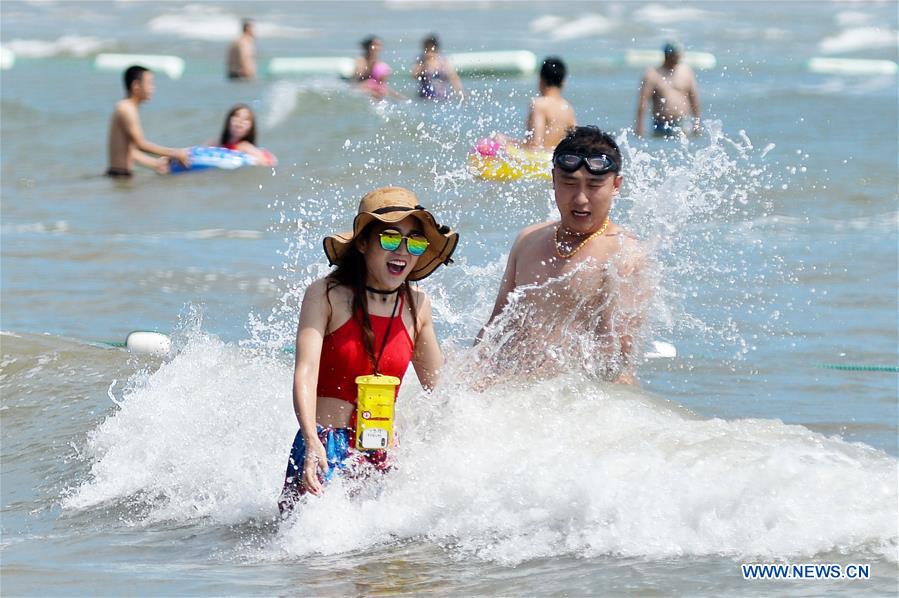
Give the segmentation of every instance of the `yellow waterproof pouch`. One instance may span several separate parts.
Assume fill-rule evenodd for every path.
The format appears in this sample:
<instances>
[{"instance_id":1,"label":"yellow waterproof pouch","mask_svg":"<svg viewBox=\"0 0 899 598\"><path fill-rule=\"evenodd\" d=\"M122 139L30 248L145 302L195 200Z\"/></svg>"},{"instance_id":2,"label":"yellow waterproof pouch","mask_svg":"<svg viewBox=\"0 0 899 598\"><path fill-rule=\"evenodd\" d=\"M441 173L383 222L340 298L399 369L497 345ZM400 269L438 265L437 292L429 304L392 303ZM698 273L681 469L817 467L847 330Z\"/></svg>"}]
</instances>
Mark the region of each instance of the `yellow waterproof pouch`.
<instances>
[{"instance_id":1,"label":"yellow waterproof pouch","mask_svg":"<svg viewBox=\"0 0 899 598\"><path fill-rule=\"evenodd\" d=\"M401 382L398 378L392 376L378 375L357 376L356 381L358 390L356 412L356 449L361 450L371 450L386 449L393 444L393 430L394 408L396 388Z\"/></svg>"}]
</instances>

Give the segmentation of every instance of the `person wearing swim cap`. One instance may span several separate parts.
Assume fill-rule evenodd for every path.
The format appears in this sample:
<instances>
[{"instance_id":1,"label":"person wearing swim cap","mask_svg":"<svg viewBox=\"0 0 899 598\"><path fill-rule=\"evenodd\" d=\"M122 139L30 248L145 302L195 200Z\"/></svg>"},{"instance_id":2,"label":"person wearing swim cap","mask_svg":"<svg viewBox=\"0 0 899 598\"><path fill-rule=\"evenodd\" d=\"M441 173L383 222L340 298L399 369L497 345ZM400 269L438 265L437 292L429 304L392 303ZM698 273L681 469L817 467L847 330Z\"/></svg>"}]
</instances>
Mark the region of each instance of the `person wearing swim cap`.
<instances>
[{"instance_id":1,"label":"person wearing swim cap","mask_svg":"<svg viewBox=\"0 0 899 598\"><path fill-rule=\"evenodd\" d=\"M513 243L490 319L478 336L485 365L485 380L514 377L550 377L571 366L617 383L635 384L643 313L651 295L645 247L634 235L611 219L611 210L622 183L622 155L614 138L593 126L580 126L570 130L553 151L552 183L559 218L523 228Z\"/></svg>"},{"instance_id":2,"label":"person wearing swim cap","mask_svg":"<svg viewBox=\"0 0 899 598\"><path fill-rule=\"evenodd\" d=\"M286 514L304 494L322 495L324 483L337 472L358 475L389 468L385 450L357 451L355 445L357 377L377 373L402 379L411 361L422 388L433 388L443 361L433 325L431 303L426 293L410 283L426 278L442 264L449 264L458 242L458 234L441 225L410 190L398 187L383 187L364 195L350 231L327 236L322 243L329 263L337 267L330 274L311 283L304 293L297 330L293 392L293 405L300 426L291 449L278 509Z\"/></svg>"},{"instance_id":3,"label":"person wearing swim cap","mask_svg":"<svg viewBox=\"0 0 899 598\"><path fill-rule=\"evenodd\" d=\"M664 60L661 66L647 69L640 84L635 131L637 135L642 136L644 132L645 106L650 102L652 106L652 117L653 135L661 137L677 136L681 131L699 133L701 128L700 108L698 92L694 73L690 66L680 61L684 50L677 42L667 42L663 47ZM686 125L685 121L691 112L693 118L692 125Z\"/></svg>"}]
</instances>

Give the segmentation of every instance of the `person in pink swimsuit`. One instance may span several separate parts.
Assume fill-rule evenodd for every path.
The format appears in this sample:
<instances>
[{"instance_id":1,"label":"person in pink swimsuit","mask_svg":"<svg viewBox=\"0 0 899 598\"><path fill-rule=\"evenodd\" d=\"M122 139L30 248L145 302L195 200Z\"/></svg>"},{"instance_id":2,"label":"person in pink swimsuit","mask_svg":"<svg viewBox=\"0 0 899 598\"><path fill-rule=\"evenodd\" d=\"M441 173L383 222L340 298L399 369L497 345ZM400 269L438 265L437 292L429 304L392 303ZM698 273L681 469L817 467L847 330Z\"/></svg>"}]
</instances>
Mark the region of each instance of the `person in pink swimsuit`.
<instances>
[{"instance_id":1,"label":"person in pink swimsuit","mask_svg":"<svg viewBox=\"0 0 899 598\"><path fill-rule=\"evenodd\" d=\"M390 88L387 82L392 70L388 64L380 60L380 56L383 46L382 40L374 36L370 36L361 42L363 54L356 59L354 78L360 88L375 99L380 100L389 96L398 99L406 99L403 95Z\"/></svg>"}]
</instances>

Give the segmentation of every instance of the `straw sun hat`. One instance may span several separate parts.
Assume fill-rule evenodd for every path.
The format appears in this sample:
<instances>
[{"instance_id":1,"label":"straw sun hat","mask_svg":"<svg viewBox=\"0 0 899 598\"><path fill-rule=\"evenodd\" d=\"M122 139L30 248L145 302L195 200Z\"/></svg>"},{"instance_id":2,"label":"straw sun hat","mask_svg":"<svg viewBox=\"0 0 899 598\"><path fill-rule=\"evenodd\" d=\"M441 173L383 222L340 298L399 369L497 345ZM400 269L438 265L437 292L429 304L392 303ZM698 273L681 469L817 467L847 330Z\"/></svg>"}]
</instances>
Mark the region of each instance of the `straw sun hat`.
<instances>
[{"instance_id":1,"label":"straw sun hat","mask_svg":"<svg viewBox=\"0 0 899 598\"><path fill-rule=\"evenodd\" d=\"M447 226L438 224L432 214L420 205L414 193L402 187L383 187L370 192L363 197L353 224L353 230L325 237L323 243L325 253L331 266L339 264L356 238L368 224L376 220L387 224L396 223L411 215L420 220L423 226L423 232L429 243L427 250L419 257L415 267L406 279L414 282L423 279L432 273L439 265L452 263L451 256L458 243L458 233L452 232Z\"/></svg>"}]
</instances>

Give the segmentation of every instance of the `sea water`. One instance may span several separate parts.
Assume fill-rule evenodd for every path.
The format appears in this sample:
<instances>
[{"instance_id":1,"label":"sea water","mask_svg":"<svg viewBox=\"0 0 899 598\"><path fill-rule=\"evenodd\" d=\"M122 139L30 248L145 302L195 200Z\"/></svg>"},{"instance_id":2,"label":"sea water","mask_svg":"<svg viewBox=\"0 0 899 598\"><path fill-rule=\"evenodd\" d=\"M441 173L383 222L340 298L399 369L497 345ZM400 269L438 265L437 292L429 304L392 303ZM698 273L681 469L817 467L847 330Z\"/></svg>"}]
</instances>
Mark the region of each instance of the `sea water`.
<instances>
[{"instance_id":1,"label":"sea water","mask_svg":"<svg viewBox=\"0 0 899 598\"><path fill-rule=\"evenodd\" d=\"M2 44L16 52L16 64L0 78L2 206L2 506L2 591L6 594L625 594L894 594L897 589L897 373L826 369L823 365L897 365L896 78L808 74L803 62L816 55L897 60L894 3L577 4L563 15L555 3L388 3L258 3L249 16L229 2L182 6L138 3L2 3ZM520 227L554 216L551 186L542 182L488 183L471 178L464 164L473 142L495 131L518 134L536 84L534 77L464 79L469 101L459 104L372 103L336 79L267 79L236 86L223 80L224 50L242 16L256 17L260 64L275 56L353 56L360 38L380 34L398 91L415 94L405 74L424 35L437 28L447 52L519 49L563 56L571 68L565 91L582 123L597 124L618 136L625 157L624 184L612 217L641 237L661 269L646 338L673 342L679 357L642 363L639 389L616 387L594 377L582 354L562 354L558 376L481 385L471 375L479 357L470 344L490 313L510 245ZM462 234L455 262L424 281L447 362L441 384L429 395L408 375L397 408L401 439L392 473L364 484L338 481L283 522L275 508L296 423L291 405L292 345L302 291L326 271L320 238L348 227L362 193L384 184L408 185L439 218ZM169 146L187 146L215 139L230 105L247 101L257 114L260 144L279 156L280 167L159 177L144 172L126 184L103 179L107 117L121 93L120 74L93 71L90 58L99 51L180 55L188 66L178 82L157 73L157 94L140 112L147 137ZM614 65L627 49L655 49L670 36L718 57L716 69L697 73L707 132L689 141L640 140L631 134L640 70ZM739 565L748 562L870 563L873 579L865 581L745 581ZM108 346L136 328L172 333L173 351L162 357L136 355Z\"/></svg>"}]
</instances>

